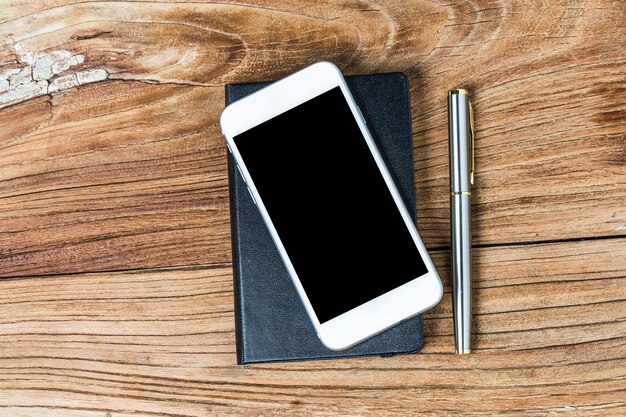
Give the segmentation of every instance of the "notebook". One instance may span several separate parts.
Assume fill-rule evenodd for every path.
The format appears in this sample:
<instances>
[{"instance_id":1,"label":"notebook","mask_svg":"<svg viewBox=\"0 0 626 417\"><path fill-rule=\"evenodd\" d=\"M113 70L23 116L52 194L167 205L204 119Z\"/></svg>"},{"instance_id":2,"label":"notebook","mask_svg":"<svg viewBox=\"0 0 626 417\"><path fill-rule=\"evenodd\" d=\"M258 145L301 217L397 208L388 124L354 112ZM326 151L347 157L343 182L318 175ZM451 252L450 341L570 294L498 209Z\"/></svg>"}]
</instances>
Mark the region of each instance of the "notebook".
<instances>
[{"instance_id":1,"label":"notebook","mask_svg":"<svg viewBox=\"0 0 626 417\"><path fill-rule=\"evenodd\" d=\"M388 356L419 351L423 345L422 316L412 317L377 335L343 351L333 351L325 347L319 339L259 212L251 197L230 153L228 153L228 165L234 284L236 347L238 364L367 356ZM408 80L403 73L385 73L381 74L350 76L346 77L348 85L386 162L409 211L415 219L415 194L410 103ZM226 105L271 84L266 83L226 84Z\"/></svg>"}]
</instances>

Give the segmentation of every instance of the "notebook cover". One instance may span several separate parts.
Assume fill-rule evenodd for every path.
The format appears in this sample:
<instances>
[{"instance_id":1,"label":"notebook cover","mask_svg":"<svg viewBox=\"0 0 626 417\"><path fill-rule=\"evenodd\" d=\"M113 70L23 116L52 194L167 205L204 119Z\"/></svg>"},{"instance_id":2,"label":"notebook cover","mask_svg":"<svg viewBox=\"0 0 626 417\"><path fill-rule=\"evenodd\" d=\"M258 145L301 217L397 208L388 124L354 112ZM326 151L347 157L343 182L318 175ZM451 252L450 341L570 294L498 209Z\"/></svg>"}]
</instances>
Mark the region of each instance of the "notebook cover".
<instances>
[{"instance_id":1,"label":"notebook cover","mask_svg":"<svg viewBox=\"0 0 626 417\"><path fill-rule=\"evenodd\" d=\"M380 355L385 356L419 351L423 345L422 322L421 315L411 318L369 339L343 351L333 351L323 346L317 335L263 220L252 199L230 153L228 153L228 162L234 281L237 364ZM386 73L382 74L351 76L346 77L349 87L388 166L409 211L415 219L415 194L410 102L408 80L403 73ZM226 104L233 102L271 83L226 84Z\"/></svg>"}]
</instances>

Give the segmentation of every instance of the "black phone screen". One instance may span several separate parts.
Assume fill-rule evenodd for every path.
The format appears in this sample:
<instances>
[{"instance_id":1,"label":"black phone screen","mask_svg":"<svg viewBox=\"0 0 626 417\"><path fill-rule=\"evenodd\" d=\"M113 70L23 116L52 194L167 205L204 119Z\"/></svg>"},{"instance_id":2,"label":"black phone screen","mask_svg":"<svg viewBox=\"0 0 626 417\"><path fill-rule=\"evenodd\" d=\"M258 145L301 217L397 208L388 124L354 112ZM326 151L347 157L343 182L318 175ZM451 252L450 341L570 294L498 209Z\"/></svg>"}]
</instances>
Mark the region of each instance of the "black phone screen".
<instances>
[{"instance_id":1,"label":"black phone screen","mask_svg":"<svg viewBox=\"0 0 626 417\"><path fill-rule=\"evenodd\" d=\"M374 159L340 88L336 87L234 137L235 143L274 225L320 323L330 320L426 273L427 269Z\"/></svg>"}]
</instances>

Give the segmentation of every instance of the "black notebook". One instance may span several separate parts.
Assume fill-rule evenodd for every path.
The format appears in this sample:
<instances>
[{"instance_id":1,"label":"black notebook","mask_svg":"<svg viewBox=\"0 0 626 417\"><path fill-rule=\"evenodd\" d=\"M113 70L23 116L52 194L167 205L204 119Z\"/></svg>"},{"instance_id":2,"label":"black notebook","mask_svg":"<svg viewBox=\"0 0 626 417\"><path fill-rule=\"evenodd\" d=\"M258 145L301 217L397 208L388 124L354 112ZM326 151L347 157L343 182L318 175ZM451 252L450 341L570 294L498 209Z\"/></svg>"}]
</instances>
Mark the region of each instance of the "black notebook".
<instances>
[{"instance_id":1,"label":"black notebook","mask_svg":"<svg viewBox=\"0 0 626 417\"><path fill-rule=\"evenodd\" d=\"M229 152L228 159L233 257L236 342L238 364L378 355L385 356L418 351L423 345L422 322L421 315L411 318L344 351L333 351L325 347L319 339L263 220ZM408 80L400 72L346 77L348 85L391 172L410 213L415 219L415 195L410 102ZM226 84L226 104L230 103L256 91L270 83Z\"/></svg>"}]
</instances>

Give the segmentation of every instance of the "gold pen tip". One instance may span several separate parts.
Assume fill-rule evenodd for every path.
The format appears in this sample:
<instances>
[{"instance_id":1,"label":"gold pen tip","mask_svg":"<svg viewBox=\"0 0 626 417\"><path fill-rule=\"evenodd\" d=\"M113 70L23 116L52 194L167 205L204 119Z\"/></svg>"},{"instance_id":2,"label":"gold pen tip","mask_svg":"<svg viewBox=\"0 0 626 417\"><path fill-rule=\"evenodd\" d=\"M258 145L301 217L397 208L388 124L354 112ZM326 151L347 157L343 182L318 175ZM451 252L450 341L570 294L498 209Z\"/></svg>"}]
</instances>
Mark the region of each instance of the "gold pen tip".
<instances>
[{"instance_id":1,"label":"gold pen tip","mask_svg":"<svg viewBox=\"0 0 626 417\"><path fill-rule=\"evenodd\" d=\"M460 94L468 96L469 94L467 90L462 88L457 88L459 89L453 89L448 91L448 95L455 95Z\"/></svg>"}]
</instances>

